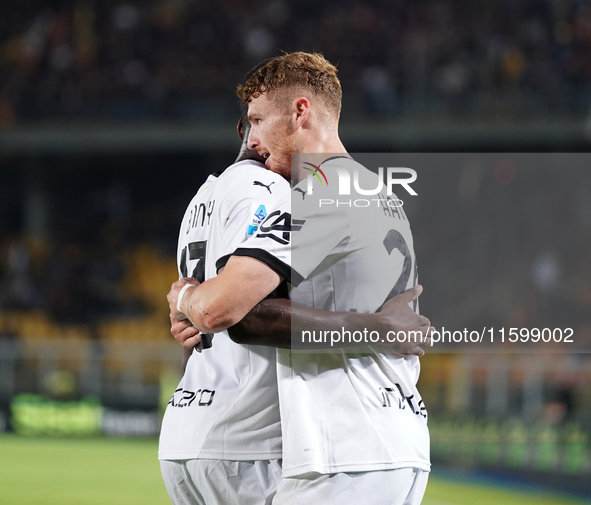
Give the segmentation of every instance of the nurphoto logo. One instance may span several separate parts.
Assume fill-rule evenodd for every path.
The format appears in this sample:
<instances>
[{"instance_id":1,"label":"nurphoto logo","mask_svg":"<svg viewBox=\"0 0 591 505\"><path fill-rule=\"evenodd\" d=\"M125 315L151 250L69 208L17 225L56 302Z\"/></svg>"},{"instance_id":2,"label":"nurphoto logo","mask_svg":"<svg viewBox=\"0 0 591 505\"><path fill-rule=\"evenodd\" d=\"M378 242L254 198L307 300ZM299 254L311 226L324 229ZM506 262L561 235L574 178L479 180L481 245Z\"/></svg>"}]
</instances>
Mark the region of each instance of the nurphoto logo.
<instances>
[{"instance_id":1,"label":"nurphoto logo","mask_svg":"<svg viewBox=\"0 0 591 505\"><path fill-rule=\"evenodd\" d=\"M309 171L317 177L321 184L322 185L324 184L322 180L318 174L319 173L321 174L325 181L327 186L328 186L328 181L325 174L324 173L319 167L309 162L305 162L302 164L306 165L310 165L308 166L303 166L303 168ZM309 194L313 194L310 191ZM309 187L310 189L310 184Z\"/></svg>"},{"instance_id":2,"label":"nurphoto logo","mask_svg":"<svg viewBox=\"0 0 591 505\"><path fill-rule=\"evenodd\" d=\"M378 167L377 187L373 188L361 188L359 181L359 173L357 169L353 170L353 188L356 194L366 196L370 196L377 195L384 191L384 170L386 170L386 192L387 196L393 196L393 185L401 185L410 195L416 196L417 194L410 185L417 179L417 174L415 170L403 167ZM339 195L351 195L351 175L349 170L343 167L330 167L337 173L338 179L338 191ZM303 162L306 166L302 167L315 175L322 185L324 184L318 173L321 173L327 186L329 184L325 174L319 167L308 162ZM315 177L308 176L307 179L307 194L312 196ZM406 174L411 177L397 177L401 174Z\"/></svg>"}]
</instances>

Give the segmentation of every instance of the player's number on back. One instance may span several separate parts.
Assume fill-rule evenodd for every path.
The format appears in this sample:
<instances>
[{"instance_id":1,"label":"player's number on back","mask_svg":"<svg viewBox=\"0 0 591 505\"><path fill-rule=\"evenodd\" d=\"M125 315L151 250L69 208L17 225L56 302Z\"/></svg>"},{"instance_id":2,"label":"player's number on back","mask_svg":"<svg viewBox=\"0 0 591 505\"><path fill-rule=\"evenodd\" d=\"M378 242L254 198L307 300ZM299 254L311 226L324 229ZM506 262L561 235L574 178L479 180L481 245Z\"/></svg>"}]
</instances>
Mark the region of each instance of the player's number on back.
<instances>
[{"instance_id":1,"label":"player's number on back","mask_svg":"<svg viewBox=\"0 0 591 505\"><path fill-rule=\"evenodd\" d=\"M180 269L183 277L189 277L197 279L202 284L205 280L205 262L207 241L190 242L182 251L181 256ZM190 275L189 275L187 262L197 260L197 263Z\"/></svg>"},{"instance_id":2,"label":"player's number on back","mask_svg":"<svg viewBox=\"0 0 591 505\"><path fill-rule=\"evenodd\" d=\"M395 296L403 292L407 289L408 281L410 277L412 269L412 255L402 234L396 230L392 229L388 231L383 243L389 255L390 255L395 248L404 256L404 261L401 275L386 299L386 301ZM414 273L414 284L416 284L418 280L418 270L415 262ZM418 302L416 298L413 302L413 310L416 310Z\"/></svg>"},{"instance_id":3,"label":"player's number on back","mask_svg":"<svg viewBox=\"0 0 591 505\"><path fill-rule=\"evenodd\" d=\"M207 241L198 241L189 243L181 252L180 270L183 277L190 277L196 279L202 284L205 280L205 262L207 245ZM204 349L211 348L212 344L213 334L201 334L201 342L195 347L200 352ZM188 262L197 260L197 262L189 276L188 270Z\"/></svg>"}]
</instances>

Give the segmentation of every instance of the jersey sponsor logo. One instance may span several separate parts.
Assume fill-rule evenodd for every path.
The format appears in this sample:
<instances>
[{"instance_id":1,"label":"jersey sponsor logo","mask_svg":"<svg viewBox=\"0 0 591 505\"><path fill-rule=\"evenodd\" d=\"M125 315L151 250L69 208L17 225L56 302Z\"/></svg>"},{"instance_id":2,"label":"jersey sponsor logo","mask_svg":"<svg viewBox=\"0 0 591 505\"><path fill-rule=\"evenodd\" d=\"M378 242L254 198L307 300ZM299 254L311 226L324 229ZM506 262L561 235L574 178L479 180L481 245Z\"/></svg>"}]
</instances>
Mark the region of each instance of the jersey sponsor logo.
<instances>
[{"instance_id":1,"label":"jersey sponsor logo","mask_svg":"<svg viewBox=\"0 0 591 505\"><path fill-rule=\"evenodd\" d=\"M270 188L271 185L275 183L275 181L271 182L269 185L265 185L265 184L259 181L254 181L253 184L253 186L260 186L264 187L268 190L271 195L272 193L272 192Z\"/></svg>"},{"instance_id":2,"label":"jersey sponsor logo","mask_svg":"<svg viewBox=\"0 0 591 505\"><path fill-rule=\"evenodd\" d=\"M291 231L300 231L306 220L298 220L294 219L292 222L291 213L278 211L272 212L260 226L260 231L256 238L269 238L281 244L285 245L290 242L290 235Z\"/></svg>"},{"instance_id":3,"label":"jersey sponsor logo","mask_svg":"<svg viewBox=\"0 0 591 505\"><path fill-rule=\"evenodd\" d=\"M182 388L177 388L168 403L171 407L180 408L195 406L204 406L206 407L211 405L215 394L215 390L201 389L194 391L186 390Z\"/></svg>"},{"instance_id":4,"label":"jersey sponsor logo","mask_svg":"<svg viewBox=\"0 0 591 505\"><path fill-rule=\"evenodd\" d=\"M300 231L304 224L305 224L306 220L304 220L292 219L292 222L291 227L292 231Z\"/></svg>"},{"instance_id":5,"label":"jersey sponsor logo","mask_svg":"<svg viewBox=\"0 0 591 505\"><path fill-rule=\"evenodd\" d=\"M387 408L393 408L398 407L399 410L406 410L408 407L412 413L427 419L427 411L421 398L415 398L415 395L406 396L400 384L396 383L395 382L394 387L381 387L380 389L382 400L382 407Z\"/></svg>"},{"instance_id":6,"label":"jersey sponsor logo","mask_svg":"<svg viewBox=\"0 0 591 505\"><path fill-rule=\"evenodd\" d=\"M253 220L249 226L247 232L248 235L253 235L258 229L260 224L267 216L267 211L265 205L261 204L257 209L254 214ZM257 182L259 181L254 181Z\"/></svg>"}]
</instances>

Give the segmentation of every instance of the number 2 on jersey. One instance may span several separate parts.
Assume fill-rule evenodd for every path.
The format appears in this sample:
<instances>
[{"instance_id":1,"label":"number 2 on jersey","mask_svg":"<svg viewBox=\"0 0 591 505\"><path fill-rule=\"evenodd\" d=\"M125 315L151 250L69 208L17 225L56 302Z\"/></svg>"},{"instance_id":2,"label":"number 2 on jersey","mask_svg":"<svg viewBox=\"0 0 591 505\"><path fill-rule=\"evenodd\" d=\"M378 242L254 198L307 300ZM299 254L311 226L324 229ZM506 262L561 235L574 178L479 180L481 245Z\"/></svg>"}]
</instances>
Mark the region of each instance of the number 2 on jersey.
<instances>
[{"instance_id":1,"label":"number 2 on jersey","mask_svg":"<svg viewBox=\"0 0 591 505\"><path fill-rule=\"evenodd\" d=\"M411 273L412 265L412 255L402 234L396 230L391 229L388 232L383 242L389 256L395 248L404 256L404 261L402 271L398 280L390 292L385 301L403 292L407 289L408 281ZM414 284L416 285L418 278L418 271L416 262L415 261L414 274ZM416 310L418 301L416 298L413 302L413 310Z\"/></svg>"},{"instance_id":2,"label":"number 2 on jersey","mask_svg":"<svg viewBox=\"0 0 591 505\"><path fill-rule=\"evenodd\" d=\"M181 273L183 277L191 277L196 279L202 284L205 280L205 261L207 241L190 242L182 251L181 256L180 267ZM190 275L188 275L187 258L187 250L188 252L188 261L197 260L197 263Z\"/></svg>"}]
</instances>

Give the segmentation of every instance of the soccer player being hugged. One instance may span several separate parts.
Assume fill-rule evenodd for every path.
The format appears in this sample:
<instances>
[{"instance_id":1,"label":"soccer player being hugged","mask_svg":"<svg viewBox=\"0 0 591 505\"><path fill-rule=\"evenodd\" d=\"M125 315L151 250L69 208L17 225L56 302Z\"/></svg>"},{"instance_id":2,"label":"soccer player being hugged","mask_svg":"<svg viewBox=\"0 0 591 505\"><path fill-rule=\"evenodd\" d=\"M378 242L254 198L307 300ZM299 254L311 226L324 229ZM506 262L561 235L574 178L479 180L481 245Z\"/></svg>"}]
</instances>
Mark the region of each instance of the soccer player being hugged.
<instances>
[{"instance_id":1,"label":"soccer player being hugged","mask_svg":"<svg viewBox=\"0 0 591 505\"><path fill-rule=\"evenodd\" d=\"M185 496L192 481L196 489L190 502L173 498L174 503L271 503L248 495L243 489L263 486L261 476L278 470L270 461L283 456L283 472L273 504L347 503L412 504L421 502L430 467L426 408L416 387L422 350L416 345L373 344L360 347L344 346L321 352L315 349L291 350L291 329L372 329L429 333L429 321L413 311L420 288L414 288L416 264L409 222L401 208L394 212L380 205L360 209L352 206L319 207L319 199L336 197L338 171L357 172L362 187L376 187L377 176L350 158L338 136L341 90L335 67L318 54L294 53L276 57L251 73L237 92L248 109L248 146L266 161L249 179L241 179L235 190L262 192L232 215L220 202L232 200L233 177L241 177L237 168L202 186L184 221L179 248L179 263L194 261L180 276L199 275L198 262L205 261L205 283L184 279L174 283L168 296L175 337L187 347L198 343L204 334L216 334L211 348L191 355L185 376L168 406L162 429L160 457L168 491L175 487ZM310 172L298 165L292 170L292 154L314 153L314 164L327 178L328 184L309 193L306 177ZM211 245L224 231L215 230L183 240L183 236L210 223L224 230L239 216L248 216L232 231L233 239L223 246ZM291 285L290 301L266 298L286 280ZM278 397L270 376L274 364L273 347L277 347ZM292 180L294 187L273 196L274 190L285 187L285 179ZM393 308L387 325L379 309ZM281 433L276 401L281 409ZM260 200L264 193L275 201ZM283 449L277 452L280 435Z\"/></svg>"}]
</instances>

